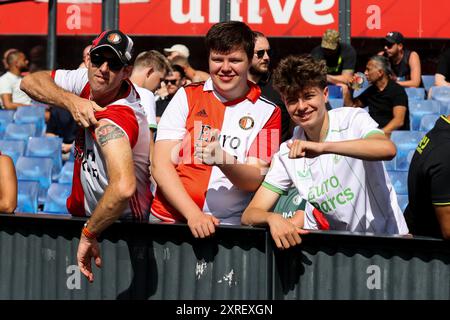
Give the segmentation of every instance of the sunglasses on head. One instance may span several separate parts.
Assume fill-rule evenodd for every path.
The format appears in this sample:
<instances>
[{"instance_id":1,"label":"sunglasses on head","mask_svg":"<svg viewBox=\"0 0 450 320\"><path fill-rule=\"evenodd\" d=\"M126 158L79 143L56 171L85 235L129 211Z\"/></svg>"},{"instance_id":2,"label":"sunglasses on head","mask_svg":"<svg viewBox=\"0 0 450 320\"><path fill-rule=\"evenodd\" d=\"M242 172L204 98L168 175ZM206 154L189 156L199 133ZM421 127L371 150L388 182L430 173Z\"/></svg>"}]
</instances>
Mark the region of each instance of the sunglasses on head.
<instances>
[{"instance_id":1,"label":"sunglasses on head","mask_svg":"<svg viewBox=\"0 0 450 320\"><path fill-rule=\"evenodd\" d=\"M259 59L263 58L265 53L267 52L267 54L270 58L272 54L272 49L266 49L268 50L262 49L260 50L255 51L256 56L257 54L258 59Z\"/></svg>"},{"instance_id":2,"label":"sunglasses on head","mask_svg":"<svg viewBox=\"0 0 450 320\"><path fill-rule=\"evenodd\" d=\"M170 84L175 85L176 85L177 81L176 79L171 80L165 79L163 81L167 86L170 82Z\"/></svg>"},{"instance_id":3,"label":"sunglasses on head","mask_svg":"<svg viewBox=\"0 0 450 320\"><path fill-rule=\"evenodd\" d=\"M91 53L90 56L91 63L96 67L100 67L105 62L109 63L108 64L109 69L113 71L118 71L122 69L125 66L123 62L119 59L115 57L111 58L108 58L100 54L96 53Z\"/></svg>"}]
</instances>

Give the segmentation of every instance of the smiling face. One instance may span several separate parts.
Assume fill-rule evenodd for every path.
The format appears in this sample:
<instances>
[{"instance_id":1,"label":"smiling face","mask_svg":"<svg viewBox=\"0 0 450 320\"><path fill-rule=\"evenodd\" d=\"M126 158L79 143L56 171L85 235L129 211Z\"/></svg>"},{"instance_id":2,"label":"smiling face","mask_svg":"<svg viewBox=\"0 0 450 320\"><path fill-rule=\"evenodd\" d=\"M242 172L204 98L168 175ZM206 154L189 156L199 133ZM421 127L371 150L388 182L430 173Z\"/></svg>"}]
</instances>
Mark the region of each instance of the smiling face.
<instances>
[{"instance_id":1,"label":"smiling face","mask_svg":"<svg viewBox=\"0 0 450 320\"><path fill-rule=\"evenodd\" d=\"M247 84L247 74L250 66L248 57L246 53L242 48L238 48L226 53L222 53L211 50L209 57L209 68L214 87L220 95L229 101L244 97L249 88Z\"/></svg>"},{"instance_id":2,"label":"smiling face","mask_svg":"<svg viewBox=\"0 0 450 320\"><path fill-rule=\"evenodd\" d=\"M131 72L131 67L122 67L118 70L112 70L110 67L111 62L118 62L114 59L120 60L112 50L106 49L104 50L96 50L96 51L103 61L98 64L92 63L92 57L89 62L88 73L88 77L91 89L91 92L95 99L104 99L109 96L115 97L123 81L129 77Z\"/></svg>"},{"instance_id":3,"label":"smiling face","mask_svg":"<svg viewBox=\"0 0 450 320\"><path fill-rule=\"evenodd\" d=\"M325 115L327 110L325 105L328 100L328 88L322 89L319 87L307 87L296 96L283 97L287 110L295 124L300 126L307 131L313 130L313 128L322 127Z\"/></svg>"}]
</instances>

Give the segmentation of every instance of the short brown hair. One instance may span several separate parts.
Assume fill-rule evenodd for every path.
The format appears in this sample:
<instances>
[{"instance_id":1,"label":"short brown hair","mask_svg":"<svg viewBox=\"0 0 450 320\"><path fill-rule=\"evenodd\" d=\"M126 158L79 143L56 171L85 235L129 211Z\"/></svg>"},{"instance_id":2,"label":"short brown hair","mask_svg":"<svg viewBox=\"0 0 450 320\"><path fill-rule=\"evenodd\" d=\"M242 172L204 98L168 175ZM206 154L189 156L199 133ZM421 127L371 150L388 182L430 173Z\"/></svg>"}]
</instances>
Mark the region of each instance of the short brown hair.
<instances>
[{"instance_id":1,"label":"short brown hair","mask_svg":"<svg viewBox=\"0 0 450 320\"><path fill-rule=\"evenodd\" d=\"M159 52L155 50L145 51L140 53L136 58L134 63L134 67L152 67L156 70L160 72L164 72L166 74L171 71L170 63L164 55Z\"/></svg>"},{"instance_id":2,"label":"short brown hair","mask_svg":"<svg viewBox=\"0 0 450 320\"><path fill-rule=\"evenodd\" d=\"M208 32L205 39L205 43L208 53L215 51L226 54L233 50L242 48L246 53L247 56L250 62L254 54L255 36L252 30L245 23L237 21L230 21L228 22L219 22L211 27Z\"/></svg>"},{"instance_id":3,"label":"short brown hair","mask_svg":"<svg viewBox=\"0 0 450 320\"><path fill-rule=\"evenodd\" d=\"M303 55L297 56L291 55L281 60L274 72L273 79L273 84L276 90L282 95L286 97L298 96L298 94L307 88L316 87L323 89L327 86L327 69L325 61L320 61L315 59L310 55Z\"/></svg>"}]
</instances>

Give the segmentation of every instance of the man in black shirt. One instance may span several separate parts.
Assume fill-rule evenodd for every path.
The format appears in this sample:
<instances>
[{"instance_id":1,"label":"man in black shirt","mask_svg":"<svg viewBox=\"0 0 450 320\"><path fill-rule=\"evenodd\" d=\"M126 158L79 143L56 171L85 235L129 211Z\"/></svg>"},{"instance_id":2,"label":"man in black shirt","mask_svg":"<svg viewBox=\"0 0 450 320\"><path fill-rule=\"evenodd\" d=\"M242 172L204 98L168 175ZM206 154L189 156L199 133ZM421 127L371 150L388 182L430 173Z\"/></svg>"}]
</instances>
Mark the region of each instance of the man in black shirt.
<instances>
[{"instance_id":1,"label":"man in black shirt","mask_svg":"<svg viewBox=\"0 0 450 320\"><path fill-rule=\"evenodd\" d=\"M167 95L156 101L156 119L159 123L160 118L171 100L180 87L184 86L186 83L186 75L182 66L176 65L172 65L172 72L169 73L162 82L164 82Z\"/></svg>"},{"instance_id":2,"label":"man in black shirt","mask_svg":"<svg viewBox=\"0 0 450 320\"><path fill-rule=\"evenodd\" d=\"M450 86L450 49L447 49L441 56L438 63L437 70L435 76L435 85L438 86Z\"/></svg>"},{"instance_id":3,"label":"man in black shirt","mask_svg":"<svg viewBox=\"0 0 450 320\"><path fill-rule=\"evenodd\" d=\"M421 65L420 58L417 52L409 50L404 47L404 37L400 32L394 31L388 33L385 38L384 51L380 52L379 54L384 56L389 59L393 72L394 73L390 77L403 87L419 87L421 83Z\"/></svg>"},{"instance_id":4,"label":"man in black shirt","mask_svg":"<svg viewBox=\"0 0 450 320\"><path fill-rule=\"evenodd\" d=\"M442 116L437 121L433 129L427 133L419 144L413 157L411 163L408 176L408 185L409 203L405 211L405 217L410 231L413 235L428 236L450 240L450 115L446 117Z\"/></svg>"},{"instance_id":5,"label":"man in black shirt","mask_svg":"<svg viewBox=\"0 0 450 320\"><path fill-rule=\"evenodd\" d=\"M365 75L367 79L372 85L368 88L360 95L352 101L349 95L345 97L345 106L368 107L370 116L378 123L380 128L388 135L395 130L409 130L409 120L408 99L405 89L390 78L391 71L389 61L384 56L375 56L369 59L366 68Z\"/></svg>"},{"instance_id":6,"label":"man in black shirt","mask_svg":"<svg viewBox=\"0 0 450 320\"><path fill-rule=\"evenodd\" d=\"M356 51L351 45L340 42L340 35L338 31L329 28L323 35L321 45L316 47L311 51L311 55L318 60L325 60L328 69L327 76L327 83L338 85L342 84L345 86L350 83L352 79L356 64Z\"/></svg>"},{"instance_id":7,"label":"man in black shirt","mask_svg":"<svg viewBox=\"0 0 450 320\"><path fill-rule=\"evenodd\" d=\"M280 142L283 142L291 138L292 134L291 120L286 108L278 92L273 88L270 69L270 61L272 53L268 40L262 32L255 31L255 43L254 54L248 75L248 79L257 84L261 89L262 96L280 108L282 119L281 118L282 126L281 138Z\"/></svg>"}]
</instances>

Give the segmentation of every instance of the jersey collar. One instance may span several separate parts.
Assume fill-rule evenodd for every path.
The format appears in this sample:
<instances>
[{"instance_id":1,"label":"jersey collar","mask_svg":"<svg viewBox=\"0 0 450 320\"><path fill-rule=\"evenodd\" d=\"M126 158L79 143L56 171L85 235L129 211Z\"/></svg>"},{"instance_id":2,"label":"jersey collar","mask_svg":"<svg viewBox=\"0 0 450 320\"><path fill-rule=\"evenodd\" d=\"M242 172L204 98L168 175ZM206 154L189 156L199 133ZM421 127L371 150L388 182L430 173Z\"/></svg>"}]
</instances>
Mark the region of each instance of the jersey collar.
<instances>
[{"instance_id":1,"label":"jersey collar","mask_svg":"<svg viewBox=\"0 0 450 320\"><path fill-rule=\"evenodd\" d=\"M261 90L258 85L250 81L247 81L248 87L249 85L249 90L246 95L244 97L229 101L221 101L227 106L235 105L247 99L253 103L257 103L256 102L259 98L261 94ZM214 89L212 81L210 77L204 84L203 89L203 91L213 91L214 93L217 97L222 97Z\"/></svg>"}]
</instances>

